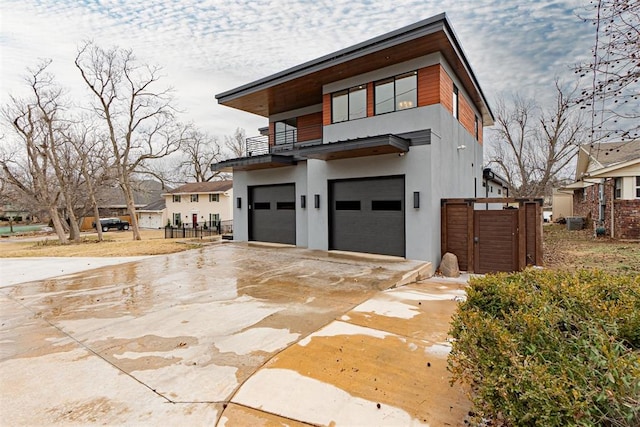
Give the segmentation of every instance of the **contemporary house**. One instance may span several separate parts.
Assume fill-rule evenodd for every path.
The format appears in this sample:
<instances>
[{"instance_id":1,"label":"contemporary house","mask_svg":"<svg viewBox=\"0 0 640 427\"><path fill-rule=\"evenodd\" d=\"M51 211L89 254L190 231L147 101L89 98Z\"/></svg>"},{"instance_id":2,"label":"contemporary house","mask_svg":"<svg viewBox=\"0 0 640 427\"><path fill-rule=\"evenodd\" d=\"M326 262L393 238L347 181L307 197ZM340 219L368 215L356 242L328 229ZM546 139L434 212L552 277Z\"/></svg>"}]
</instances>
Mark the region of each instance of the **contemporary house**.
<instances>
[{"instance_id":1,"label":"contemporary house","mask_svg":"<svg viewBox=\"0 0 640 427\"><path fill-rule=\"evenodd\" d=\"M230 180L220 181L189 183L178 187L164 194L166 206L167 218L172 226L197 227L218 227L221 222L230 222L233 218L232 200L233 196L233 182Z\"/></svg>"},{"instance_id":2,"label":"contemporary house","mask_svg":"<svg viewBox=\"0 0 640 427\"><path fill-rule=\"evenodd\" d=\"M587 223L611 237L621 239L640 240L640 140L633 141L586 144L579 147L575 181L561 190L573 192L573 216L577 216L587 218Z\"/></svg>"},{"instance_id":3,"label":"contemporary house","mask_svg":"<svg viewBox=\"0 0 640 427\"><path fill-rule=\"evenodd\" d=\"M351 251L390 255L440 263L440 202L442 198L483 196L483 127L493 124L492 112L446 15L441 14L236 88L215 96L220 104L266 117L269 128L259 136L247 139L247 156L228 160L212 165L213 170L232 171L234 175L234 239L242 241L261 241L291 244L312 249Z\"/></svg>"}]
</instances>

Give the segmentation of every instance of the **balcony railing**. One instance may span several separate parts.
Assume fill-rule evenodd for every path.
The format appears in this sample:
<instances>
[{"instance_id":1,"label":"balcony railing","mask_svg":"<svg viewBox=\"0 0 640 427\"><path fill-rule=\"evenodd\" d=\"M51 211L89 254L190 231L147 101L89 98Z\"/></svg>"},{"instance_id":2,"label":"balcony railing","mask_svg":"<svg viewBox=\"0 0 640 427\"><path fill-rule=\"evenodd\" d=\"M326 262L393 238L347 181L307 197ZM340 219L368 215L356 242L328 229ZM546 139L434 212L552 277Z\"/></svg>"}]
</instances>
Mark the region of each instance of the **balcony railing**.
<instances>
[{"instance_id":1,"label":"balcony railing","mask_svg":"<svg viewBox=\"0 0 640 427\"><path fill-rule=\"evenodd\" d=\"M252 137L246 138L246 155L250 157L273 153L280 153L290 151L301 146L321 143L322 139L322 124L304 127Z\"/></svg>"}]
</instances>

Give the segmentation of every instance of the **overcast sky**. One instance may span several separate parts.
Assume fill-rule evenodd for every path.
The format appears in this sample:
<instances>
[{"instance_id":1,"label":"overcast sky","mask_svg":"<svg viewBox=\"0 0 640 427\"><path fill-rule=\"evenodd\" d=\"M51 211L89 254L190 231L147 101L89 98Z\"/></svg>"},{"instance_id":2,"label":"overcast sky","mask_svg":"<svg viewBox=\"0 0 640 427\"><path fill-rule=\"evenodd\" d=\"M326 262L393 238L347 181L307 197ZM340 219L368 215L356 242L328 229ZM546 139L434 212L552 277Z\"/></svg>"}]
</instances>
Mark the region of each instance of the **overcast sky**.
<instances>
[{"instance_id":1,"label":"overcast sky","mask_svg":"<svg viewBox=\"0 0 640 427\"><path fill-rule=\"evenodd\" d=\"M115 45L133 49L137 57L145 62L162 66L165 74L164 83L173 86L179 107L185 111L183 120L192 122L215 135L231 134L237 126L245 128L248 136L257 135L257 128L266 125L266 119L218 105L213 95L287 68L349 46L445 11L490 103L500 94L519 91L526 96L536 96L542 100L553 95L553 80L555 76L569 80L575 78L571 66L589 56L593 39L592 28L577 18L588 4L588 0L311 0L99 0L0 0L0 66L0 102L5 105L8 94L19 94L27 68L38 63L40 57L54 60L51 70L66 88L79 88L80 77L73 63L80 41L92 39L105 48Z\"/></svg>"}]
</instances>

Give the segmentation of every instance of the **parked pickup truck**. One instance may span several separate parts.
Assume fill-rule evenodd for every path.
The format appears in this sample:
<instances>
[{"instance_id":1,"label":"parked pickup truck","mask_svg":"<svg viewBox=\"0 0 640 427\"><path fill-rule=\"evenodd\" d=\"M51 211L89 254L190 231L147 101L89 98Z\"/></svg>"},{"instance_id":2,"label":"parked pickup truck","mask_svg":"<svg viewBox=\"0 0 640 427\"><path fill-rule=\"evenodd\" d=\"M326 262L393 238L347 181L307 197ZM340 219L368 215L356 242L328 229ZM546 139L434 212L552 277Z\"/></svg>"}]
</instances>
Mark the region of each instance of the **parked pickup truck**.
<instances>
[{"instance_id":1,"label":"parked pickup truck","mask_svg":"<svg viewBox=\"0 0 640 427\"><path fill-rule=\"evenodd\" d=\"M124 230L129 230L129 222L122 220L118 218L104 218L99 221L102 231L106 232L111 229ZM93 226L96 227L96 225L94 222Z\"/></svg>"}]
</instances>

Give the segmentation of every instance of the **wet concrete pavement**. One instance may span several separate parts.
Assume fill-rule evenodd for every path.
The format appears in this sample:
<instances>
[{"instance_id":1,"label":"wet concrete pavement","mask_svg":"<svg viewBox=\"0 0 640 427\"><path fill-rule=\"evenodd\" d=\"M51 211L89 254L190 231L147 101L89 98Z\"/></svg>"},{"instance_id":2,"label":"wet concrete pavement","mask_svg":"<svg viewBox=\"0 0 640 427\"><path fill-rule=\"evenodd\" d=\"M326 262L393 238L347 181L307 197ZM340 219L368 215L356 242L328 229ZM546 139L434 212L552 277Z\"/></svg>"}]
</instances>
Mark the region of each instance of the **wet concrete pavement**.
<instances>
[{"instance_id":1,"label":"wet concrete pavement","mask_svg":"<svg viewBox=\"0 0 640 427\"><path fill-rule=\"evenodd\" d=\"M462 296L464 284L433 279L392 289L411 272L424 266L417 262L382 259L353 259L295 248L266 248L231 243L114 266L109 266L66 277L19 284L0 289L0 418L8 425L93 424L164 425L459 425L470 407L459 389L449 387L446 367L448 322L456 306L455 299Z\"/></svg>"}]
</instances>

